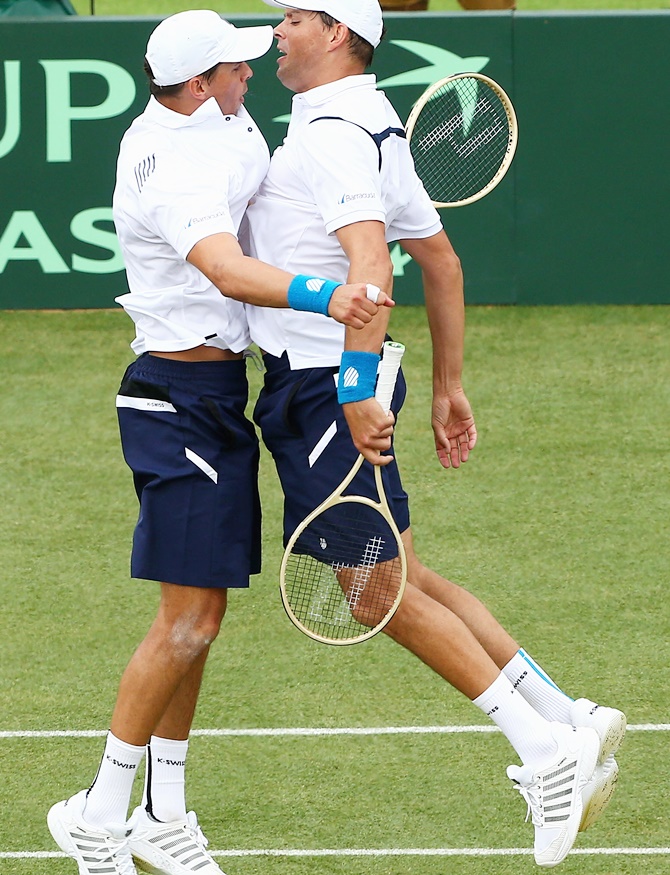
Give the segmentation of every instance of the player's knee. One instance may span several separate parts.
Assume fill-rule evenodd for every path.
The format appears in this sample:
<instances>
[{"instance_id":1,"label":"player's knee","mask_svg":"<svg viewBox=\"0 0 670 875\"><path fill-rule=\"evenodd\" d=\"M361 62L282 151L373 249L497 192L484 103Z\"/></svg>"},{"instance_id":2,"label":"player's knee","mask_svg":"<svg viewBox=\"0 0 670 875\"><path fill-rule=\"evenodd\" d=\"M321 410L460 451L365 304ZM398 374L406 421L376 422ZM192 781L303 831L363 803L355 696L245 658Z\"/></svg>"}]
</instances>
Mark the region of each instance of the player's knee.
<instances>
[{"instance_id":1,"label":"player's knee","mask_svg":"<svg viewBox=\"0 0 670 875\"><path fill-rule=\"evenodd\" d=\"M397 593L390 589L385 594L376 593L364 594L357 600L350 600L350 608L352 615L357 622L364 626L372 628L380 624L389 613L393 607Z\"/></svg>"},{"instance_id":2,"label":"player's knee","mask_svg":"<svg viewBox=\"0 0 670 875\"><path fill-rule=\"evenodd\" d=\"M187 661L192 661L199 657L213 642L218 636L225 611L225 605L222 609L216 605L205 605L182 614L172 622L169 632L169 642L174 652Z\"/></svg>"}]
</instances>

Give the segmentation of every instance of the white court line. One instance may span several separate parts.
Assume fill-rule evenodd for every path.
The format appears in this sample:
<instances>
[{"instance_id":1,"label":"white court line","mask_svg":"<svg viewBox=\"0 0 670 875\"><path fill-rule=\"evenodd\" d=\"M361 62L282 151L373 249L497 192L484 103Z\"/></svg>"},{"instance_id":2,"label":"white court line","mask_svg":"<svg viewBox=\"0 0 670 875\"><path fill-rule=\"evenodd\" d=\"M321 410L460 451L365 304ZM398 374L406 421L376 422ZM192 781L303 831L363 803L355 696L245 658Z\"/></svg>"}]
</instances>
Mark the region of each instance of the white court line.
<instances>
[{"instance_id":1,"label":"white court line","mask_svg":"<svg viewBox=\"0 0 670 875\"><path fill-rule=\"evenodd\" d=\"M387 735L414 734L427 734L496 733L500 731L495 725L446 725L444 726L412 726L390 727L302 728L298 727L233 729L193 729L190 736L234 737L295 736ZM82 738L103 737L107 735L107 730L22 730L10 731L0 731L0 739L25 738ZM670 724L632 724L627 727L627 731L661 732L670 731Z\"/></svg>"},{"instance_id":2,"label":"white court line","mask_svg":"<svg viewBox=\"0 0 670 875\"><path fill-rule=\"evenodd\" d=\"M340 849L263 849L217 850L209 851L213 857L331 857L364 856L368 857L413 856L470 857L525 856L532 854L532 849L506 848L424 848L357 849L344 848ZM572 849L569 855L590 856L653 856L670 855L670 848L634 848L588 848ZM67 858L63 852L0 852L0 859L52 859Z\"/></svg>"}]
</instances>

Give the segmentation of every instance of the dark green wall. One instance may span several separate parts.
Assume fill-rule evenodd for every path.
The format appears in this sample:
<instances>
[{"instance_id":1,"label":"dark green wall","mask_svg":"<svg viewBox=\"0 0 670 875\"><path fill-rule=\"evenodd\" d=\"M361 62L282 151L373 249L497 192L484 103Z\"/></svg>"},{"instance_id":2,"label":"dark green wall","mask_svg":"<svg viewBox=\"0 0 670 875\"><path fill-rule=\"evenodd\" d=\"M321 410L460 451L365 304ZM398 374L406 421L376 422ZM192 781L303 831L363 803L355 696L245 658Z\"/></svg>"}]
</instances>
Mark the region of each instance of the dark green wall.
<instances>
[{"instance_id":1,"label":"dark green wall","mask_svg":"<svg viewBox=\"0 0 670 875\"><path fill-rule=\"evenodd\" d=\"M377 52L374 70L403 119L425 86L449 73L477 69L498 80L514 100L520 124L519 148L511 171L494 192L472 206L442 211L444 224L464 263L468 303L670 303L670 255L660 236L670 185L666 154L670 133L670 11L622 14L457 13L388 14L386 40ZM141 65L146 39L158 20L69 18L27 20L0 18L0 308L69 307L108 307L126 287L109 215L119 137L148 98ZM276 80L274 52L256 62L247 105L274 147L281 141L286 125L276 118L290 111L290 96ZM406 304L422 300L417 266L396 259L396 297ZM270 16L234 17L237 24L279 20Z\"/></svg>"}]
</instances>

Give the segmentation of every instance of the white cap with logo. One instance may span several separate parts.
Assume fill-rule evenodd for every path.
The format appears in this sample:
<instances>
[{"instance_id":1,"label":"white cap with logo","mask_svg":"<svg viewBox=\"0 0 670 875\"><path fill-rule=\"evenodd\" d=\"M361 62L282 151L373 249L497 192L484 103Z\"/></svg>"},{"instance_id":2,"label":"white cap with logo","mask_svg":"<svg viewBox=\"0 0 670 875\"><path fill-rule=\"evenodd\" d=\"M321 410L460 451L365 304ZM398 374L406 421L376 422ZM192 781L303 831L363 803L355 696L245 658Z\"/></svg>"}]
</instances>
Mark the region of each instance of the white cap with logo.
<instances>
[{"instance_id":1,"label":"white cap with logo","mask_svg":"<svg viewBox=\"0 0 670 875\"><path fill-rule=\"evenodd\" d=\"M374 47L378 46L381 40L383 28L382 10L377 0L296 0L296 4L274 0L264 0L267 4L275 7L296 9L326 13L339 22L346 25L350 30L368 42Z\"/></svg>"},{"instance_id":2,"label":"white cap with logo","mask_svg":"<svg viewBox=\"0 0 670 875\"><path fill-rule=\"evenodd\" d=\"M163 20L150 35L147 46L146 58L152 70L154 83L162 87L179 84L196 76L223 62L237 63L258 58L268 51L273 41L273 28L269 25L238 28L220 17L214 10L188 10L171 16Z\"/></svg>"}]
</instances>

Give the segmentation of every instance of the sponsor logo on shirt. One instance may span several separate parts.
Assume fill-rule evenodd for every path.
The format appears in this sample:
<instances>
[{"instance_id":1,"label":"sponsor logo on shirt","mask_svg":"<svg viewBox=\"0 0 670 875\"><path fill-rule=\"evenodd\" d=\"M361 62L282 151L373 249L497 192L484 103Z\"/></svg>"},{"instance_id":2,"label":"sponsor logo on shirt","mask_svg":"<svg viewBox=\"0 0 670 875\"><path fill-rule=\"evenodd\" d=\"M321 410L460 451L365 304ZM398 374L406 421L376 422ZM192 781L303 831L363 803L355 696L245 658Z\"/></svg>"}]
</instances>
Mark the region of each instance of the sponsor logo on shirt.
<instances>
[{"instance_id":1,"label":"sponsor logo on shirt","mask_svg":"<svg viewBox=\"0 0 670 875\"><path fill-rule=\"evenodd\" d=\"M364 199L372 199L376 196L374 192L370 192L366 193L343 194L337 203L341 204Z\"/></svg>"},{"instance_id":2,"label":"sponsor logo on shirt","mask_svg":"<svg viewBox=\"0 0 670 875\"><path fill-rule=\"evenodd\" d=\"M202 216L191 217L185 227L188 228L200 223L210 221L214 219L219 218L226 215L224 211L219 211L215 213Z\"/></svg>"},{"instance_id":3,"label":"sponsor logo on shirt","mask_svg":"<svg viewBox=\"0 0 670 875\"><path fill-rule=\"evenodd\" d=\"M147 179L156 169L156 164L155 153L143 159L134 169L134 174L139 193L141 191Z\"/></svg>"}]
</instances>

